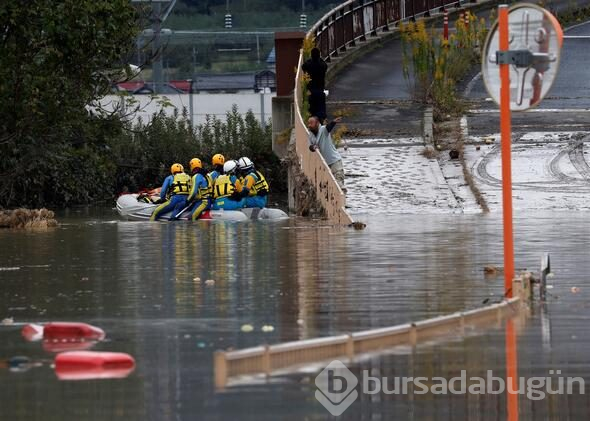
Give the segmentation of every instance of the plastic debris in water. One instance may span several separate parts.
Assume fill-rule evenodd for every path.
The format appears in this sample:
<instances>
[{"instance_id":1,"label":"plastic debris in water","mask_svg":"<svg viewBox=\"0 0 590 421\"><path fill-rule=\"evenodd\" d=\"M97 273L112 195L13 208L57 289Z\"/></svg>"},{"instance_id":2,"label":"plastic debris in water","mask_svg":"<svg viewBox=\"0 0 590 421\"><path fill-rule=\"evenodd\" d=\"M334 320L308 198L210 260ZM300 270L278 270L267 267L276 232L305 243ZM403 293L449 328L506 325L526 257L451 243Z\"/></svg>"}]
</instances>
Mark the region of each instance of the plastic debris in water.
<instances>
[{"instance_id":1,"label":"plastic debris in water","mask_svg":"<svg viewBox=\"0 0 590 421\"><path fill-rule=\"evenodd\" d=\"M55 373L60 380L78 380L101 379L124 378L128 376L135 368L135 361L133 357L125 353L82 351L75 351L73 352L66 352L58 354L55 359Z\"/></svg>"},{"instance_id":2,"label":"plastic debris in water","mask_svg":"<svg viewBox=\"0 0 590 421\"><path fill-rule=\"evenodd\" d=\"M263 325L261 329L261 330L266 333L275 331L274 330L274 327L271 325Z\"/></svg>"},{"instance_id":3,"label":"plastic debris in water","mask_svg":"<svg viewBox=\"0 0 590 421\"><path fill-rule=\"evenodd\" d=\"M43 339L43 347L46 351L55 352L59 352L77 350L85 350L95 345L98 341L102 341L105 337L105 332L99 328L85 323L73 322L52 322L44 325L32 324L25 325L21 331L24 338L29 341L38 341Z\"/></svg>"},{"instance_id":4,"label":"plastic debris in water","mask_svg":"<svg viewBox=\"0 0 590 421\"><path fill-rule=\"evenodd\" d=\"M2 325L10 325L14 324L14 319L11 317L10 317L3 319L0 323Z\"/></svg>"},{"instance_id":5,"label":"plastic debris in water","mask_svg":"<svg viewBox=\"0 0 590 421\"><path fill-rule=\"evenodd\" d=\"M201 278L199 277L194 277L193 280L195 282L200 282L201 280Z\"/></svg>"},{"instance_id":6,"label":"plastic debris in water","mask_svg":"<svg viewBox=\"0 0 590 421\"><path fill-rule=\"evenodd\" d=\"M575 294L579 293L580 292L580 288L576 287L572 287L571 290L572 293Z\"/></svg>"},{"instance_id":7,"label":"plastic debris in water","mask_svg":"<svg viewBox=\"0 0 590 421\"><path fill-rule=\"evenodd\" d=\"M252 332L254 329L252 325L250 324L245 324L241 326L241 331L247 333Z\"/></svg>"},{"instance_id":8,"label":"plastic debris in water","mask_svg":"<svg viewBox=\"0 0 590 421\"><path fill-rule=\"evenodd\" d=\"M297 323L299 326L303 326L305 323L306 322L302 319L298 319L297 322Z\"/></svg>"},{"instance_id":9,"label":"plastic debris in water","mask_svg":"<svg viewBox=\"0 0 590 421\"><path fill-rule=\"evenodd\" d=\"M206 348L206 343L204 342L198 342L197 345L197 347L203 349L201 348Z\"/></svg>"},{"instance_id":10,"label":"plastic debris in water","mask_svg":"<svg viewBox=\"0 0 590 421\"><path fill-rule=\"evenodd\" d=\"M209 279L205 281L205 285L210 286L216 285L215 284L215 280L211 279Z\"/></svg>"},{"instance_id":11,"label":"plastic debris in water","mask_svg":"<svg viewBox=\"0 0 590 421\"><path fill-rule=\"evenodd\" d=\"M14 271L22 269L19 267L0 267L0 271Z\"/></svg>"}]
</instances>

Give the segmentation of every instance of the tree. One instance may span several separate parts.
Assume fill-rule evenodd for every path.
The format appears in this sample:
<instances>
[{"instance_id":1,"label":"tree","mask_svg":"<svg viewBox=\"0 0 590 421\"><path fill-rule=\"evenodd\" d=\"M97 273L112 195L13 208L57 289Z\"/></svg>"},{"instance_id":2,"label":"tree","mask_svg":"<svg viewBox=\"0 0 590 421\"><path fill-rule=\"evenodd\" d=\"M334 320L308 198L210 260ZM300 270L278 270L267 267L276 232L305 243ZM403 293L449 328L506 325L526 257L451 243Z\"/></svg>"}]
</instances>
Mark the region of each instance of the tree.
<instances>
[{"instance_id":1,"label":"tree","mask_svg":"<svg viewBox=\"0 0 590 421\"><path fill-rule=\"evenodd\" d=\"M67 203L73 191L87 186L64 183L63 177L77 176L83 169L75 159L92 155L92 149L104 147L102 135L97 135L97 127L105 124L112 128L113 122L92 117L86 107L90 102L110 92L112 69L121 69L126 57L132 49L138 32L136 11L129 0L29 0L0 2L0 157L0 205L8 206L23 205L42 205L52 201ZM64 194L55 191L59 184Z\"/></svg>"}]
</instances>

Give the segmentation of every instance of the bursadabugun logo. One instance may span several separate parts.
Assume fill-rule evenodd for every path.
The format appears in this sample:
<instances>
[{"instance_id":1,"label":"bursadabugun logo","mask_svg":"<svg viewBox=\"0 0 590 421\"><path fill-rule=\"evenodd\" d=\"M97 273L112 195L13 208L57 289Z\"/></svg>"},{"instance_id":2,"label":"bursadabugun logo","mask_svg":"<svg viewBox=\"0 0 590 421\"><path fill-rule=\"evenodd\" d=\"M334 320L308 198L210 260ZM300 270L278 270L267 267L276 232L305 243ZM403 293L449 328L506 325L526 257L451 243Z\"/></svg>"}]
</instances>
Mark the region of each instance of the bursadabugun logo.
<instances>
[{"instance_id":1,"label":"bursadabugun logo","mask_svg":"<svg viewBox=\"0 0 590 421\"><path fill-rule=\"evenodd\" d=\"M358 381L357 377L339 360L334 360L316 377L315 382L318 389L315 393L316 399L334 416L339 416L359 397L356 388Z\"/></svg>"}]
</instances>

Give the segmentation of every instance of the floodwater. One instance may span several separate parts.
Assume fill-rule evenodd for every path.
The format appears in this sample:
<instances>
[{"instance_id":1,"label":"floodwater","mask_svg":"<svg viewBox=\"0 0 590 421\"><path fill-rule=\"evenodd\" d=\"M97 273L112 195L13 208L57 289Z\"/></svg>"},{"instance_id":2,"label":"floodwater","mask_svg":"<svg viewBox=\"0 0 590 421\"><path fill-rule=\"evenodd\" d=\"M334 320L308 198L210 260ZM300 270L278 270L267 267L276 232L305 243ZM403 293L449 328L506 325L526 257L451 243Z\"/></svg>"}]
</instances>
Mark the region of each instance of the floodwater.
<instances>
[{"instance_id":1,"label":"floodwater","mask_svg":"<svg viewBox=\"0 0 590 421\"><path fill-rule=\"evenodd\" d=\"M0 326L0 420L330 420L330 414L314 399L316 370L275 377L265 383L238 385L216 393L213 384L213 352L218 349L239 348L357 331L407 322L477 307L485 300L498 301L503 291L503 276L485 277L483 266L502 266L502 215L417 215L359 216L367 225L366 230L337 229L316 221L296 220L274 223L156 223L120 221L110 209L95 211L73 211L60 215L60 228L46 232L0 231L0 318L14 317L15 326ZM590 327L590 213L555 212L515 214L515 267L538 271L542 254L549 251L553 274L549 299L545 306L533 305L529 317L515 321L519 376L546 376L549 369L561 369L564 376L582 376L590 386L588 340ZM467 336L358 360L349 366L356 375L367 369L375 376L458 376L462 368L471 376L483 376L489 368L497 377L506 373L505 329L494 326ZM126 379L58 381L51 365L54 355L44 350L39 342L26 342L20 334L21 322L80 321L104 328L108 338L93 349L129 353L137 360L136 370ZM361 395L341 419L506 420L506 395L385 395ZM590 387L586 387L586 395L552 396L536 402L521 395L519 402L520 419L588 419ZM39 364L27 370L9 371L7 359L24 355ZM254 327L250 333L240 329L245 323Z\"/></svg>"}]
</instances>

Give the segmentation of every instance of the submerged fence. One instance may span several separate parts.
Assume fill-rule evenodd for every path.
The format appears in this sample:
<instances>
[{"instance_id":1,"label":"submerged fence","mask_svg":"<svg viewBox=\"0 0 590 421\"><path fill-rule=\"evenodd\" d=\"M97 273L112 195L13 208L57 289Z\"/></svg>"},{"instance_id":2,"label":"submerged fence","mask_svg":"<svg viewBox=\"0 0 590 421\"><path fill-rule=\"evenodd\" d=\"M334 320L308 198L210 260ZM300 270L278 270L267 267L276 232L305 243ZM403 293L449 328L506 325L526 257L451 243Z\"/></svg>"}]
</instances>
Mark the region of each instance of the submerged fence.
<instances>
[{"instance_id":1,"label":"submerged fence","mask_svg":"<svg viewBox=\"0 0 590 421\"><path fill-rule=\"evenodd\" d=\"M420 342L455 334L461 335L466 327L485 323L498 322L519 314L525 294L530 294L530 286L514 298L482 308L391 327L316 339L311 339L268 346L268 345L230 352L218 351L214 354L215 388L225 388L230 377L261 374L269 375L275 371L293 369L305 364L315 363L336 358L345 358L352 359L357 355L388 349L401 345L415 345Z\"/></svg>"}]
</instances>

